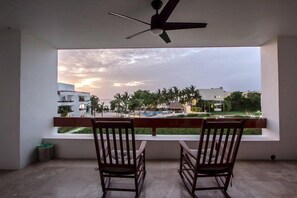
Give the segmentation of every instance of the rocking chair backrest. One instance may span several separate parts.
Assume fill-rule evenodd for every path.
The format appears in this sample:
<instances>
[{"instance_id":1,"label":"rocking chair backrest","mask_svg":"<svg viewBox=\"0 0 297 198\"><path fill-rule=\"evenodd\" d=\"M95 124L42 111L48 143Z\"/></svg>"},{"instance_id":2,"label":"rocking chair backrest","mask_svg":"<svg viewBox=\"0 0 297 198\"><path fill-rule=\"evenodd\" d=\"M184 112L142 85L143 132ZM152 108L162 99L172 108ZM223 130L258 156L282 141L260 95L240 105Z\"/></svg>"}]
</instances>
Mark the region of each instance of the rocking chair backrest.
<instances>
[{"instance_id":1,"label":"rocking chair backrest","mask_svg":"<svg viewBox=\"0 0 297 198\"><path fill-rule=\"evenodd\" d=\"M203 120L202 126L197 156L196 169L203 168L212 168L219 167L227 169L232 168L235 162L238 150L242 135L243 129L243 121L213 121Z\"/></svg>"},{"instance_id":2,"label":"rocking chair backrest","mask_svg":"<svg viewBox=\"0 0 297 198\"><path fill-rule=\"evenodd\" d=\"M93 131L97 157L98 161L99 169L102 169L107 167L126 168L135 168L136 160L135 138L133 120L128 119L121 121L97 121L94 119L92 119Z\"/></svg>"}]
</instances>

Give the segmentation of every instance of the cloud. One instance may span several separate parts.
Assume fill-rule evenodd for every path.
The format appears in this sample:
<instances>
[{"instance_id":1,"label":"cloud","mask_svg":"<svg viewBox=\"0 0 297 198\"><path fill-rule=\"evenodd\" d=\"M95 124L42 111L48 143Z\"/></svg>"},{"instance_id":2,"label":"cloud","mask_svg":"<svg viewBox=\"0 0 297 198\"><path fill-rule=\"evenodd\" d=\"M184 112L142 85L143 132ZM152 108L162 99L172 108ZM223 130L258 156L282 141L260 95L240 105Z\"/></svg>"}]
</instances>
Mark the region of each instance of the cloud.
<instances>
[{"instance_id":1,"label":"cloud","mask_svg":"<svg viewBox=\"0 0 297 198\"><path fill-rule=\"evenodd\" d=\"M138 81L131 81L129 82L123 83L119 83L117 82L113 83L113 86L116 87L135 87L144 85L144 82Z\"/></svg>"},{"instance_id":2,"label":"cloud","mask_svg":"<svg viewBox=\"0 0 297 198\"><path fill-rule=\"evenodd\" d=\"M99 87L97 82L101 80L101 78L84 78L86 79L82 79L76 83L75 84L76 88L82 88L86 87L95 88L100 88L100 85Z\"/></svg>"},{"instance_id":3,"label":"cloud","mask_svg":"<svg viewBox=\"0 0 297 198\"><path fill-rule=\"evenodd\" d=\"M125 91L132 92L140 88L150 90L155 90L159 88L168 88L174 86L181 88L191 85L201 88L207 88L223 86L227 91L238 90L260 90L260 57L259 48L151 48L141 49L104 49L82 50L59 50L58 69L59 73L58 78L60 82L75 84L78 90L90 91L97 96L107 98L112 98L115 93L119 93ZM238 77L242 73L246 74Z\"/></svg>"},{"instance_id":4,"label":"cloud","mask_svg":"<svg viewBox=\"0 0 297 198\"><path fill-rule=\"evenodd\" d=\"M152 48L150 49L103 49L81 50L59 50L59 67L64 67L68 68L68 72L72 73L83 72L87 73L94 72L105 72L109 69L115 69L123 67L128 68L132 66L142 67L152 65L156 65L162 63L168 62L170 60L177 59L180 57L185 57L194 53L198 53L205 49L181 48Z\"/></svg>"},{"instance_id":5,"label":"cloud","mask_svg":"<svg viewBox=\"0 0 297 198\"><path fill-rule=\"evenodd\" d=\"M58 72L61 73L66 72L68 70L67 66L59 65L58 68Z\"/></svg>"}]
</instances>

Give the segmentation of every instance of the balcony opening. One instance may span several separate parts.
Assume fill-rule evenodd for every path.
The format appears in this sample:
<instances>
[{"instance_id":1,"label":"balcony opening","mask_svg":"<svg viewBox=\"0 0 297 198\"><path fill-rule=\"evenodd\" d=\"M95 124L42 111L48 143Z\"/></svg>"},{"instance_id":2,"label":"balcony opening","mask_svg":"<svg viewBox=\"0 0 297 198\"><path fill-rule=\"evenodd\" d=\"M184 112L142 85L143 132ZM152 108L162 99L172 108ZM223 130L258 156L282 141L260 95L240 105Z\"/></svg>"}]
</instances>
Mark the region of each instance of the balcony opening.
<instances>
[{"instance_id":1,"label":"balcony opening","mask_svg":"<svg viewBox=\"0 0 297 198\"><path fill-rule=\"evenodd\" d=\"M260 47L229 47L227 48L161 48L139 49L103 49L81 50L59 50L58 70L59 94L58 109L65 108L64 114L58 116L75 117L123 117L146 118L254 118L261 118L262 114L261 107ZM158 128L154 130L156 134L181 135L195 135L200 133L196 128ZM84 127L62 127L58 129L58 133L79 134L90 134L92 129ZM245 130L245 135L262 135L261 128L250 128ZM136 134L152 134L152 128L136 128ZM73 102L70 113L61 101L68 97L73 98L67 102Z\"/></svg>"}]
</instances>

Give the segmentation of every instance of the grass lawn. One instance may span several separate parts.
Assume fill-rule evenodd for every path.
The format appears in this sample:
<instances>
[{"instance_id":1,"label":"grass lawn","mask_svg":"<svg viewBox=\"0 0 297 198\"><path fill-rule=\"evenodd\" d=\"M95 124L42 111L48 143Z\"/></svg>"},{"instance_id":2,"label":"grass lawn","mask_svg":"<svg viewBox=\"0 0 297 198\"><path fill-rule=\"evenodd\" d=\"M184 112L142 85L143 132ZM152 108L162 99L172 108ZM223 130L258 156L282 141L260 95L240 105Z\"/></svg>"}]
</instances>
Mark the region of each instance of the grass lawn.
<instances>
[{"instance_id":1,"label":"grass lawn","mask_svg":"<svg viewBox=\"0 0 297 198\"><path fill-rule=\"evenodd\" d=\"M76 129L76 127L59 127L57 131L57 133L62 133L60 134L66 133L72 130Z\"/></svg>"},{"instance_id":2,"label":"grass lawn","mask_svg":"<svg viewBox=\"0 0 297 198\"><path fill-rule=\"evenodd\" d=\"M201 114L193 113L192 113L185 115L170 116L173 118L176 117L191 117L208 118L217 118L219 116L224 116L226 118L250 118L251 116L255 117L259 117L260 115L260 113L258 112L211 112L207 113Z\"/></svg>"},{"instance_id":3,"label":"grass lawn","mask_svg":"<svg viewBox=\"0 0 297 198\"><path fill-rule=\"evenodd\" d=\"M247 112L249 113L243 112L210 112L212 113L200 114L192 114L184 115L172 116L172 118L175 117L189 117L210 118L220 116L224 116L227 118L242 118L246 117L249 118L249 115L259 116L259 112ZM200 129L192 128L157 128L157 135L188 135L193 135L200 134ZM244 129L244 135L261 135L262 133L262 129L253 129L247 128L249 129ZM138 134L150 134L152 133L150 128L135 128L135 133ZM81 128L81 129L73 133L74 134L92 134L92 129L90 128ZM72 127L60 127L62 128L58 128L58 133L65 133L74 129L76 128Z\"/></svg>"}]
</instances>

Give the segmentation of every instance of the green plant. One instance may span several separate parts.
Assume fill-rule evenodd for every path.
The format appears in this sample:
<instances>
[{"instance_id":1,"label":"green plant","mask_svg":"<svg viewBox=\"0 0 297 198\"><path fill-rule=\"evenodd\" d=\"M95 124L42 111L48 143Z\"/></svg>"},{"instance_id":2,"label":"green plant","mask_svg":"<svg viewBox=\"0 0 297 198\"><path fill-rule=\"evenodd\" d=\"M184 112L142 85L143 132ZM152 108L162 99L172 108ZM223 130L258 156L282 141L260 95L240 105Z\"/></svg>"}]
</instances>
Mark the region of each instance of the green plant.
<instances>
[{"instance_id":1,"label":"green plant","mask_svg":"<svg viewBox=\"0 0 297 198\"><path fill-rule=\"evenodd\" d=\"M199 128L157 128L157 135L199 135L201 129ZM257 128L245 128L243 134L246 135L260 135L262 134L262 130ZM144 134L151 135L152 133L152 132L151 128L135 128L135 134ZM92 134L92 128L82 128L82 129L73 133L74 134Z\"/></svg>"},{"instance_id":2,"label":"green plant","mask_svg":"<svg viewBox=\"0 0 297 198\"><path fill-rule=\"evenodd\" d=\"M61 114L61 117L66 117L69 112L72 112L71 107L72 106L59 106L58 109L58 113Z\"/></svg>"},{"instance_id":3,"label":"green plant","mask_svg":"<svg viewBox=\"0 0 297 198\"><path fill-rule=\"evenodd\" d=\"M70 131L75 129L77 127L59 127L57 131L57 133L66 133Z\"/></svg>"},{"instance_id":4,"label":"green plant","mask_svg":"<svg viewBox=\"0 0 297 198\"><path fill-rule=\"evenodd\" d=\"M191 107L191 111L196 112L201 112L202 110L202 108L200 107Z\"/></svg>"}]
</instances>

